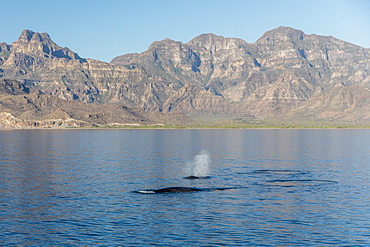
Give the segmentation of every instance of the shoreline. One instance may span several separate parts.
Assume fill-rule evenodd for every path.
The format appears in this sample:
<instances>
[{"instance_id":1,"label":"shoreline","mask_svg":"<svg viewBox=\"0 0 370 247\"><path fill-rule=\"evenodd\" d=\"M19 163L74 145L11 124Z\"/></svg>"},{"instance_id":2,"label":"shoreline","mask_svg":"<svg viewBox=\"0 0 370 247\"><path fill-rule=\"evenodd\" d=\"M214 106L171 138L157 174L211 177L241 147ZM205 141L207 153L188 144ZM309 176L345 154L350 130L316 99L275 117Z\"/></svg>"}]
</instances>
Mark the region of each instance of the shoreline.
<instances>
[{"instance_id":1,"label":"shoreline","mask_svg":"<svg viewBox=\"0 0 370 247\"><path fill-rule=\"evenodd\" d=\"M0 131L28 130L56 130L54 131L63 130L142 130L146 129L155 130L192 130L190 129L199 130L208 130L206 129L212 130L221 129L219 130L226 129L253 129L260 130L265 129L267 130L272 129L276 130L277 129L283 129L287 130L292 129L292 130L303 129L301 130L308 129L323 129L321 130L328 129L370 129L370 126L324 126L317 127L311 126L301 126L303 127L297 126L293 127L265 126L257 127L259 126L231 127L192 127L188 126L188 127L184 126L174 127L153 127L143 126L141 127L88 127L54 128L0 128Z\"/></svg>"}]
</instances>

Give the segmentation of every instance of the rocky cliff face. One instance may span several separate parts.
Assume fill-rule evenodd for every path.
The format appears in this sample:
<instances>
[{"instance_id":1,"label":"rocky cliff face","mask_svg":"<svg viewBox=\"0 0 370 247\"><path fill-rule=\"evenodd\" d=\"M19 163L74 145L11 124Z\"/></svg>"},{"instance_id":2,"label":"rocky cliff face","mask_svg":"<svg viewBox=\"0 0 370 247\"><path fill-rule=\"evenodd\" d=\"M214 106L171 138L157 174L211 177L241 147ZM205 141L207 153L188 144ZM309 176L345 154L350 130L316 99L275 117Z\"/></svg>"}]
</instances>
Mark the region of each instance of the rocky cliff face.
<instances>
[{"instance_id":1,"label":"rocky cliff face","mask_svg":"<svg viewBox=\"0 0 370 247\"><path fill-rule=\"evenodd\" d=\"M280 27L266 33L254 43L248 43L240 39L226 38L212 34L202 34L186 44L168 39L155 42L145 52L138 54L128 54L114 58L110 63L81 58L69 49L60 47L51 40L48 34L42 34L24 30L19 39L10 45L0 43L0 77L20 80L28 87L62 99L91 103L116 104L139 108L151 112L182 112L188 114L211 113L255 116L259 118L284 117L288 116L292 118L313 117L339 119L368 118L357 114L367 112L364 108L366 100L354 88L361 88L365 93L370 86L370 50L331 37L306 34L299 30L285 27ZM322 102L322 98L338 93L339 86L343 95L343 100L350 102L351 98L363 103L356 105L356 110L351 104L346 104L345 114L339 114L339 109L334 102L327 104L325 111L337 112L338 114L319 114L318 102Z\"/></svg>"},{"instance_id":2,"label":"rocky cliff face","mask_svg":"<svg viewBox=\"0 0 370 247\"><path fill-rule=\"evenodd\" d=\"M281 27L267 32L255 43L251 44L239 39L225 38L211 34L200 35L186 44L168 40L156 42L145 52L141 54L120 56L112 60L112 64L150 67L152 75L165 71L167 80L185 82L200 86L206 89L211 89L215 96L220 96L228 107L211 108L218 112L247 113L260 117L273 117L281 114L287 110L294 109L311 98L329 92L339 85L346 86L358 85L368 88L370 79L370 55L369 50L331 37L305 34L301 31L285 27Z\"/></svg>"}]
</instances>

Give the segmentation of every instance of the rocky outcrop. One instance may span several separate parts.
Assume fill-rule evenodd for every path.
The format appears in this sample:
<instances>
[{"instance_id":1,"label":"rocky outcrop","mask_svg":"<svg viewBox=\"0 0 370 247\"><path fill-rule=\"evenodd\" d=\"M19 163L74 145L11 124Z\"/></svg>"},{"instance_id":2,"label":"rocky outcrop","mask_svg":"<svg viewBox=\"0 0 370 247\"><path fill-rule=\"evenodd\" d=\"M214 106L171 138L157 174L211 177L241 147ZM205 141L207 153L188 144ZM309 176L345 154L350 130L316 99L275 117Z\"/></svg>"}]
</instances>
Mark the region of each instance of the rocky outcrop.
<instances>
[{"instance_id":1,"label":"rocky outcrop","mask_svg":"<svg viewBox=\"0 0 370 247\"><path fill-rule=\"evenodd\" d=\"M0 96L1 94L18 95L28 94L33 90L20 83L19 81L6 79L0 79Z\"/></svg>"},{"instance_id":2,"label":"rocky outcrop","mask_svg":"<svg viewBox=\"0 0 370 247\"><path fill-rule=\"evenodd\" d=\"M133 107L150 112L197 114L211 113L254 116L258 118L281 118L285 116L292 118L312 117L333 118L331 114L319 114L319 107L313 102L336 92L340 86L355 98L362 96L352 88L361 87L366 91L370 86L370 50L328 36L308 35L299 30L286 27L280 27L266 33L254 43L248 43L240 39L226 38L212 34L203 34L186 43L168 39L154 42L145 52L138 54L127 54L115 58L109 63L82 58L68 48L62 48L52 41L48 34L24 30L18 40L10 45L4 43L0 44L0 77L19 80L26 86L43 94L56 97L65 100ZM349 116L354 109L347 105L348 109L344 111ZM351 118L355 118L360 111L356 111ZM357 118L367 119L364 115Z\"/></svg>"},{"instance_id":3,"label":"rocky outcrop","mask_svg":"<svg viewBox=\"0 0 370 247\"><path fill-rule=\"evenodd\" d=\"M13 129L22 129L45 128L69 128L92 127L96 127L96 126L86 122L73 119L59 119L35 120L26 120L15 118L12 114L5 112L0 112L0 128Z\"/></svg>"}]
</instances>

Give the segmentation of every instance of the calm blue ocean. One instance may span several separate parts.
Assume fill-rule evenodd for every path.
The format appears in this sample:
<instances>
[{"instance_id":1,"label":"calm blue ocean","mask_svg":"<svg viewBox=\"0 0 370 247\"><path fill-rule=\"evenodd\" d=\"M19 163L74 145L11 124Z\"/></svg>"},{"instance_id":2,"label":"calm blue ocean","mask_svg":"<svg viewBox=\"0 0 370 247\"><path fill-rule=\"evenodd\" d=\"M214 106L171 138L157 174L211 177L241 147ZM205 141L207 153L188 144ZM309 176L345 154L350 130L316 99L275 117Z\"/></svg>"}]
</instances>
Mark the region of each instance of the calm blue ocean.
<instances>
[{"instance_id":1,"label":"calm blue ocean","mask_svg":"<svg viewBox=\"0 0 370 247\"><path fill-rule=\"evenodd\" d=\"M348 129L309 129L171 130L82 129L78 130L22 130L0 131L0 246L246 246L370 246L370 130ZM156 189L173 186L183 186L209 189L228 188L224 190L211 190L187 193L141 194L133 191ZM210 178L190 180L183 177L195 174L211 176Z\"/></svg>"}]
</instances>

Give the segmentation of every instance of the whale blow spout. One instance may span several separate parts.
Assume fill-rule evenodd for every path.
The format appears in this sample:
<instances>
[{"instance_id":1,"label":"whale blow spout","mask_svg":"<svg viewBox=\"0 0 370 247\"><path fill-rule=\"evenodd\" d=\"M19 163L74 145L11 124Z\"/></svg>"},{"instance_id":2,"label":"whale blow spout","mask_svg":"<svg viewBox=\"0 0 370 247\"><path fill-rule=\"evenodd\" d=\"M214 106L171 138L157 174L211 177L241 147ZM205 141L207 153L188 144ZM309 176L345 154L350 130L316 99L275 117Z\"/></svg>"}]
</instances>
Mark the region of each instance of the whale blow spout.
<instances>
[{"instance_id":1,"label":"whale blow spout","mask_svg":"<svg viewBox=\"0 0 370 247\"><path fill-rule=\"evenodd\" d=\"M208 151L203 150L200 154L196 155L194 161L187 164L186 168L184 170L185 174L189 174L189 176L183 178L188 179L204 179L211 178L208 176L209 172L209 167L211 162L210 155Z\"/></svg>"}]
</instances>

